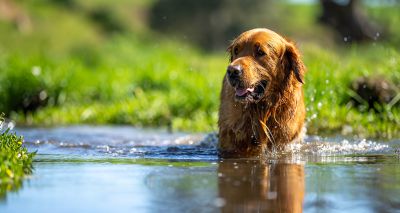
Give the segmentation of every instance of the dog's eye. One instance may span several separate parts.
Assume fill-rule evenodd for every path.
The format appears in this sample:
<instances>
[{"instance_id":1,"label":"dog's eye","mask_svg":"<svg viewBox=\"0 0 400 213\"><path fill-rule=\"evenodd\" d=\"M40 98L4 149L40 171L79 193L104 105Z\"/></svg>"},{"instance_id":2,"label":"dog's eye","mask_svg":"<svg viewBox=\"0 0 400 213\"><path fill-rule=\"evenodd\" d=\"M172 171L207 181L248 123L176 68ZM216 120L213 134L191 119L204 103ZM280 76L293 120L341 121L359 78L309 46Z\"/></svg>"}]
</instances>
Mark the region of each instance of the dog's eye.
<instances>
[{"instance_id":1,"label":"dog's eye","mask_svg":"<svg viewBox=\"0 0 400 213\"><path fill-rule=\"evenodd\" d=\"M234 51L234 55L237 55L239 51L237 46L236 48L235 46Z\"/></svg>"},{"instance_id":2,"label":"dog's eye","mask_svg":"<svg viewBox=\"0 0 400 213\"><path fill-rule=\"evenodd\" d=\"M255 55L256 53L256 57L261 57L266 55L266 53L262 50L260 46L258 47L257 47L256 51Z\"/></svg>"}]
</instances>

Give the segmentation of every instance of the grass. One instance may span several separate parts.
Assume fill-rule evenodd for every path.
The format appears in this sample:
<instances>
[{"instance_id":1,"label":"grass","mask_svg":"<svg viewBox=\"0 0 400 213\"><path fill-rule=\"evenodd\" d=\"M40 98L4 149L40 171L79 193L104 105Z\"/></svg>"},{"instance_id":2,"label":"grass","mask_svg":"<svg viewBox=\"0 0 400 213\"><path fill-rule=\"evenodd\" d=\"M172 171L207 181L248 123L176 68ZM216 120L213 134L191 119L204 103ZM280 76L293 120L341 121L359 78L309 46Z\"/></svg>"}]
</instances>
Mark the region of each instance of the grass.
<instances>
[{"instance_id":1,"label":"grass","mask_svg":"<svg viewBox=\"0 0 400 213\"><path fill-rule=\"evenodd\" d=\"M112 56L104 57L96 67L88 67L81 61L66 61L53 65L50 61L33 65L29 63L21 67L8 62L3 67L3 82L8 82L16 75L24 80L24 86L15 85L5 88L3 95L9 95L11 99L18 96L20 90L27 91L43 91L50 96L48 106L33 114L13 113L11 117L21 123L40 125L66 124L77 123L99 123L132 124L142 126L162 126L171 125L175 129L195 130L200 131L210 129L216 119L218 92L223 73L216 71L224 69L226 60L215 56L206 56L186 47L176 50L177 44L168 43L153 47L140 41L134 42L122 38L118 38L101 52L113 52ZM32 75L32 69L41 69L40 75ZM7 61L20 61L19 59L12 58ZM184 56L187 60L181 60Z\"/></svg>"},{"instance_id":2,"label":"grass","mask_svg":"<svg viewBox=\"0 0 400 213\"><path fill-rule=\"evenodd\" d=\"M0 189L0 198L4 197L7 191L19 188L22 183L22 179L28 175L32 173L32 159L35 154L33 153L29 153L23 145L23 138L13 133L8 129L4 130L0 129ZM3 119L0 115L0 123L3 123Z\"/></svg>"},{"instance_id":3,"label":"grass","mask_svg":"<svg viewBox=\"0 0 400 213\"><path fill-rule=\"evenodd\" d=\"M32 125L62 125L83 123L100 124L129 124L140 126L170 127L174 130L195 131L216 131L217 113L219 102L219 92L227 60L226 53L206 55L188 46L182 47L176 43L165 43L152 47L144 42L132 42L124 38L119 38L100 52L114 53L104 58L96 68L88 67L81 61L64 61L55 65L51 62L28 64L23 68L11 64L3 73L3 79L19 78L24 79L22 88L14 85L7 94L19 93L18 88L28 91L45 91L49 96L49 104L36 112L25 115L19 111L11 115L18 123ZM400 53L393 48L384 46L355 46L349 51L340 50L329 51L312 44L300 44L308 70L305 86L308 128L308 134L336 134L340 133L365 137L395 138L399 136L400 113L397 107L386 107L382 113L363 112L349 106L350 92L349 86L351 81L360 76L383 75L395 82L400 82ZM31 72L35 69L41 69L40 74L36 76ZM20 60L14 58L10 61Z\"/></svg>"},{"instance_id":4,"label":"grass","mask_svg":"<svg viewBox=\"0 0 400 213\"><path fill-rule=\"evenodd\" d=\"M400 79L400 53L394 48L390 46L378 45L371 45L369 46L353 46L350 51L343 52L339 51L335 52L309 47L305 54L305 62L309 71L306 79L308 83L305 85L306 103L308 111L308 132L312 134L336 134L353 135L361 137L376 137L389 139L399 137L400 109L395 106L384 106L381 113L377 113L370 111L363 111L352 107L348 104L351 93L349 86L353 80L361 76L384 76L399 85Z\"/></svg>"},{"instance_id":5,"label":"grass","mask_svg":"<svg viewBox=\"0 0 400 213\"><path fill-rule=\"evenodd\" d=\"M205 53L185 41L170 39L152 32L137 19L125 34L105 35L80 12L72 12L47 4L36 4L23 3L34 15L37 26L31 34L19 34L9 25L0 24L0 40L5 41L0 44L0 100L0 110L5 112L20 125L44 126L78 124L124 124L168 128L179 131L200 131L204 132L217 131L218 108L221 83L228 61L228 55L223 52ZM321 135L330 134L340 134L352 136L389 139L400 137L400 109L395 106L384 106L381 113L359 110L348 105L351 93L349 86L351 81L361 76L381 75L400 85L400 52L394 43L373 43L340 47L328 42L327 46L321 45L327 34L322 27L313 27L314 19L317 13L315 7L304 5L286 9L294 16L299 17L286 20L287 23L296 19L303 30L299 31L291 28L283 28L282 32L298 41L308 71L304 87L306 96L308 133ZM391 20L399 20L395 9L390 12L397 19L390 19L390 15L386 14L380 18L387 21L393 29L397 29ZM126 20L120 15L130 14L119 6L115 17ZM147 7L149 2L145 0L134 3L136 8ZM387 12L378 8L369 12L375 16ZM49 16L58 21L56 26L66 26L54 28ZM81 7L90 8L95 4L88 2ZM297 26L294 22L283 26ZM278 28L280 24L271 27ZM126 21L120 26L127 25Z\"/></svg>"}]
</instances>

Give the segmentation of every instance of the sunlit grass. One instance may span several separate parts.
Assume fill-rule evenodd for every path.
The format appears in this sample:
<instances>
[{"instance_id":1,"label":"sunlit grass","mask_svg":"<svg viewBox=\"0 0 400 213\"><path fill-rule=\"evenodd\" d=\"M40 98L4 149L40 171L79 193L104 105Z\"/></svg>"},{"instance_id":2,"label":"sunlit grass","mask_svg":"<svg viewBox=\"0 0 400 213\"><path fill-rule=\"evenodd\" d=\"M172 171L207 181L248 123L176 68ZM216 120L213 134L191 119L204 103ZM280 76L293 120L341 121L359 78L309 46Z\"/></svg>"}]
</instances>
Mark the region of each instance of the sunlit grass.
<instances>
[{"instance_id":1,"label":"sunlit grass","mask_svg":"<svg viewBox=\"0 0 400 213\"><path fill-rule=\"evenodd\" d=\"M171 42L148 43L120 37L102 49L99 61L95 67L88 66L83 62L78 60L55 63L46 61L42 64L38 61L26 65L25 69L13 65L8 68L25 80L20 86L31 92L38 84L45 89L51 100L47 106L25 116L21 113L13 113L11 117L21 124L34 125L51 125L84 123L101 124L131 124L137 126L169 127L174 130L195 131L217 131L217 115L221 83L228 60L225 52L206 55L188 46ZM377 45L353 47L348 51L341 49L331 51L312 44L300 44L308 71L304 87L306 96L308 134L345 134L363 137L376 137L391 138L399 136L399 111L397 107L387 108L380 114L373 112L361 112L349 105L349 86L351 81L361 76L382 75L395 82L399 82L400 55L394 48ZM34 66L40 67L41 75L33 76L32 70ZM33 82L41 82L34 84L27 84L26 76L31 76Z\"/></svg>"},{"instance_id":2,"label":"sunlit grass","mask_svg":"<svg viewBox=\"0 0 400 213\"><path fill-rule=\"evenodd\" d=\"M373 137L388 138L399 137L400 112L398 106L384 107L381 113L376 113L372 111L366 111L362 112L352 107L349 102L351 92L349 88L352 81L357 78L363 76L383 76L398 85L400 81L400 54L393 47L373 44L368 46L353 46L350 51L345 52L342 50L330 51L324 50L319 47L315 48L311 47L304 49L304 58L309 71L306 78L307 82L305 86L308 114L308 132L312 134L340 133L346 135L353 135L361 137Z\"/></svg>"}]
</instances>

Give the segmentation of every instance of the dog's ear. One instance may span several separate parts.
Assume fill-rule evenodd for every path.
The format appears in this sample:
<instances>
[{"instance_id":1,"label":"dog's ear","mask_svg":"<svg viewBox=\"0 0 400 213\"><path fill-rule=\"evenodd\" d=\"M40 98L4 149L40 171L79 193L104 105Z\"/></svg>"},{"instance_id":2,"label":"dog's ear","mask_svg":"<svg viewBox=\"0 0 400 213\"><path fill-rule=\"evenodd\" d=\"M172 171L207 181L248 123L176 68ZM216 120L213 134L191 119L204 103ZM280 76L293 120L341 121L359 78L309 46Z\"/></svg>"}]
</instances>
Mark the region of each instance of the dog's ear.
<instances>
[{"instance_id":1,"label":"dog's ear","mask_svg":"<svg viewBox=\"0 0 400 213\"><path fill-rule=\"evenodd\" d=\"M295 45L289 42L286 43L286 48L282 59L284 68L286 73L290 74L292 72L297 80L301 83L305 82L303 80L305 72L305 66L300 57L300 54Z\"/></svg>"}]
</instances>

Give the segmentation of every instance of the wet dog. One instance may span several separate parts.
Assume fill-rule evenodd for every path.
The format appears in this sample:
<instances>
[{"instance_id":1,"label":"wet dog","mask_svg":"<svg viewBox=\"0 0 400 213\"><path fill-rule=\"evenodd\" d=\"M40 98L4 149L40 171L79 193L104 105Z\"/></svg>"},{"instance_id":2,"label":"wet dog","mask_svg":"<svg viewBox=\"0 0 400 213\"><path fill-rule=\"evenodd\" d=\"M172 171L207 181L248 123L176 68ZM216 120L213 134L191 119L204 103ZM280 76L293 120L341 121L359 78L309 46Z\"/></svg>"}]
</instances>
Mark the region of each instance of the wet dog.
<instances>
[{"instance_id":1,"label":"wet dog","mask_svg":"<svg viewBox=\"0 0 400 213\"><path fill-rule=\"evenodd\" d=\"M263 155L268 149L281 147L286 144L301 139L305 116L305 110L302 87L305 68L298 51L294 44L273 31L266 29L253 29L243 33L236 38L228 48L230 55L230 63L224 78L220 98L219 119L218 123L219 129L219 153L221 157L253 157Z\"/></svg>"}]
</instances>

